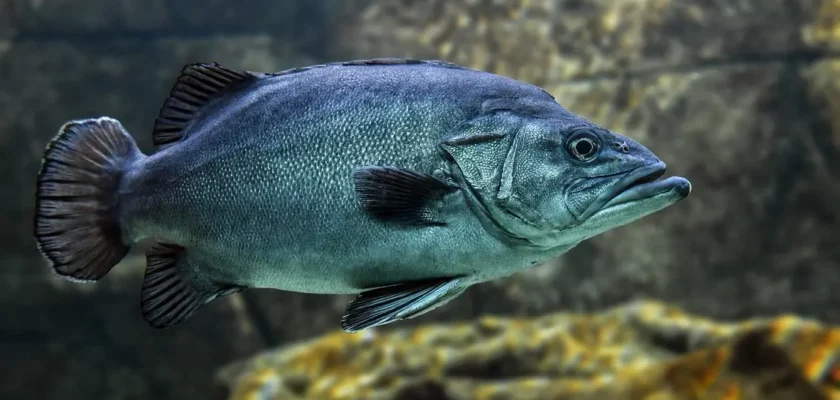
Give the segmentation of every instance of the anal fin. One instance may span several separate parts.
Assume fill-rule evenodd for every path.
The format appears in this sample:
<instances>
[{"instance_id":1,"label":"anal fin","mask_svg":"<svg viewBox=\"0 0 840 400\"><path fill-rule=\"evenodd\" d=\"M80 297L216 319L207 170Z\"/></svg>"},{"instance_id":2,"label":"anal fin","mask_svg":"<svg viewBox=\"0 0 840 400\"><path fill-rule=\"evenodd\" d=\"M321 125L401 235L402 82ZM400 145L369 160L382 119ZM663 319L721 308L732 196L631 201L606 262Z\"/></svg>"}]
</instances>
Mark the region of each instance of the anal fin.
<instances>
[{"instance_id":1,"label":"anal fin","mask_svg":"<svg viewBox=\"0 0 840 400\"><path fill-rule=\"evenodd\" d=\"M416 172L402 168L387 166L365 166L357 169L353 174L357 196L366 212L378 220L385 222L391 222L413 226L436 226L445 225L435 211L433 206L434 202L441 199L447 194L459 189L433 176Z\"/></svg>"},{"instance_id":2,"label":"anal fin","mask_svg":"<svg viewBox=\"0 0 840 400\"><path fill-rule=\"evenodd\" d=\"M428 280L391 285L362 292L353 300L349 303L341 322L342 329L349 332L354 332L404 319L414 318L445 304L464 292L467 288L463 278L439 278Z\"/></svg>"},{"instance_id":3,"label":"anal fin","mask_svg":"<svg viewBox=\"0 0 840 400\"><path fill-rule=\"evenodd\" d=\"M147 266L141 294L141 308L143 317L151 326L159 329L171 327L189 318L201 307L218 297L229 295L246 289L240 286L221 284L201 276L189 258L185 257L185 250L180 246L162 243L158 243L146 252Z\"/></svg>"}]
</instances>

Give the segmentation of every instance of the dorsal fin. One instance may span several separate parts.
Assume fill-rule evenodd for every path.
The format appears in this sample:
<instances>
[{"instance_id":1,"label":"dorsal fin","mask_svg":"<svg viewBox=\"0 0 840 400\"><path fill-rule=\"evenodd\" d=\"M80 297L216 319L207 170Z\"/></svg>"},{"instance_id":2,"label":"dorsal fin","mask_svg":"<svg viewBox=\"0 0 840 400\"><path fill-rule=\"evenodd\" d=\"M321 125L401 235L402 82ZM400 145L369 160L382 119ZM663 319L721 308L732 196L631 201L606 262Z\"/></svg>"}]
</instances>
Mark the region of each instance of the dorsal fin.
<instances>
[{"instance_id":1,"label":"dorsal fin","mask_svg":"<svg viewBox=\"0 0 840 400\"><path fill-rule=\"evenodd\" d=\"M184 138L182 131L197 112L220 93L232 90L244 83L258 79L263 75L246 71L237 71L223 67L216 63L200 63L187 65L183 68L171 91L169 96L161 108L155 123L153 133L153 143L160 150L176 143Z\"/></svg>"},{"instance_id":2,"label":"dorsal fin","mask_svg":"<svg viewBox=\"0 0 840 400\"><path fill-rule=\"evenodd\" d=\"M314 70L323 68L334 67L378 66L387 66L416 65L420 64L448 68L470 70L464 66L441 60L425 60L405 58L373 58L371 59L360 59L356 60L332 62L292 68L278 72L266 74L268 76L277 76L290 75Z\"/></svg>"},{"instance_id":3,"label":"dorsal fin","mask_svg":"<svg viewBox=\"0 0 840 400\"><path fill-rule=\"evenodd\" d=\"M184 139L183 129L193 119L194 115L211 100L217 97L220 93L235 90L244 84L265 77L289 75L327 67L341 66L345 67L402 65L423 64L447 68L470 69L463 66L440 60L423 60L404 58L373 58L320 64L294 68L274 73L258 73L247 71L238 71L223 67L217 63L199 63L186 65L182 70L167 99L161 108L153 130L153 142L157 149L161 150Z\"/></svg>"}]
</instances>

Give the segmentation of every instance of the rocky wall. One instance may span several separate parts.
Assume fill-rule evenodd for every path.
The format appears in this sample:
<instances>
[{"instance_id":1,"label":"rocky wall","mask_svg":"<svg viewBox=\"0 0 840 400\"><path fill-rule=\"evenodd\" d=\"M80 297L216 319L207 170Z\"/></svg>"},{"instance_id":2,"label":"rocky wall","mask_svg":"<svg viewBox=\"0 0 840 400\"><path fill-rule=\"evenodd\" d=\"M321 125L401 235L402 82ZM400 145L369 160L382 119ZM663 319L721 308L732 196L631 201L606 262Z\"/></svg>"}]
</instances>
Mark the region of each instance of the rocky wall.
<instances>
[{"instance_id":1,"label":"rocky wall","mask_svg":"<svg viewBox=\"0 0 840 400\"><path fill-rule=\"evenodd\" d=\"M430 324L413 329L371 330L356 334L334 332L321 337L271 350L220 369L218 381L229 388L228 400L311 400L375 400L531 400L535 399L580 400L840 400L840 371L836 358L840 349L840 329L790 315L736 322L714 321L662 303L639 301L626 304L597 313L555 313L532 319L484 317L473 321L454 324Z\"/></svg>"}]
</instances>

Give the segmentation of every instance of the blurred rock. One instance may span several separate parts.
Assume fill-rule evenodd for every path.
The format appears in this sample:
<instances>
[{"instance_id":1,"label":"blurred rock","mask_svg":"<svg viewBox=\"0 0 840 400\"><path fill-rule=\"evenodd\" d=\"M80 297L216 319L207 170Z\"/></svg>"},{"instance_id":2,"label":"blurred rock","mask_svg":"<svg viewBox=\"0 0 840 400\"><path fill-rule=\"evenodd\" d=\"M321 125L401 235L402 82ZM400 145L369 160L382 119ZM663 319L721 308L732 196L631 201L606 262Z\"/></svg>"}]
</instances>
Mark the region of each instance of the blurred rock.
<instances>
[{"instance_id":1,"label":"blurred rock","mask_svg":"<svg viewBox=\"0 0 840 400\"><path fill-rule=\"evenodd\" d=\"M751 0L734 2L727 0L519 0L505 1L443 0L421 1L353 0L353 5L363 10L357 20L348 22L343 28L346 48L361 56L402 55L424 58L438 58L519 78L538 85L542 85L595 76L612 76L626 71L641 72L670 67L690 68L699 64L713 64L731 62L754 62L768 59L795 57L809 50L801 38L802 26L813 20L821 0Z\"/></svg>"},{"instance_id":2,"label":"blurred rock","mask_svg":"<svg viewBox=\"0 0 840 400\"><path fill-rule=\"evenodd\" d=\"M199 3L181 0L86 0L82 3L75 0L4 0L0 5L0 38L11 38L30 41L59 40L81 40L89 42L100 42L115 38L148 40L160 40L189 37L203 39L223 37L269 34L293 43L303 52L303 47L316 45L331 33L331 25L328 19L333 13L328 0L288 1L251 0L242 3L219 0L206 0Z\"/></svg>"},{"instance_id":3,"label":"blurred rock","mask_svg":"<svg viewBox=\"0 0 840 400\"><path fill-rule=\"evenodd\" d=\"M9 38L28 33L42 35L61 33L77 34L101 31L130 30L151 30L165 26L169 17L166 0L153 0L140 2L127 0L123 1L95 0L86 1L82 7L79 2L69 0L4 0L0 6L0 37Z\"/></svg>"},{"instance_id":4,"label":"blurred rock","mask_svg":"<svg viewBox=\"0 0 840 400\"><path fill-rule=\"evenodd\" d=\"M803 41L810 47L832 50L836 50L840 49L840 1L834 0L803 0L802 2L808 5L810 10L813 10L809 14L814 15L808 23L803 25L802 33Z\"/></svg>"},{"instance_id":5,"label":"blurred rock","mask_svg":"<svg viewBox=\"0 0 840 400\"><path fill-rule=\"evenodd\" d=\"M655 302L636 302L595 314L553 314L533 319L482 318L473 322L447 325L433 324L410 330L399 329L384 333L375 329L353 334L338 332L263 353L219 370L219 381L230 387L230 400L263 399L322 399L444 399L448 400L473 399L513 400L518 399L711 400L730 399L753 400L827 400L840 398L836 360L840 352L840 329L788 315L770 319L758 319L729 324L688 314L679 309Z\"/></svg>"}]
</instances>

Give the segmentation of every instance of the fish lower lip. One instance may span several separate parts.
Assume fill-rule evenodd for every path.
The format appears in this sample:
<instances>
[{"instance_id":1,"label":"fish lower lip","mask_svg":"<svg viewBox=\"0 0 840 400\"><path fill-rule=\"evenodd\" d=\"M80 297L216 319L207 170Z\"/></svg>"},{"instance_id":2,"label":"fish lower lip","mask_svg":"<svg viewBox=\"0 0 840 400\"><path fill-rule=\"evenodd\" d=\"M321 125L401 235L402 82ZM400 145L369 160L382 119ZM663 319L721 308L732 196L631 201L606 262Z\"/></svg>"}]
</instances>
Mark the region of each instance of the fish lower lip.
<instances>
[{"instance_id":1,"label":"fish lower lip","mask_svg":"<svg viewBox=\"0 0 840 400\"><path fill-rule=\"evenodd\" d=\"M610 200L604 207L605 208L621 204L644 199L672 190L682 197L686 197L690 193L691 187L686 179L679 177L670 177L663 180L657 180L631 186Z\"/></svg>"},{"instance_id":2,"label":"fish lower lip","mask_svg":"<svg viewBox=\"0 0 840 400\"><path fill-rule=\"evenodd\" d=\"M640 167L629 172L614 185L613 189L605 193L596 200L584 213L580 218L584 220L590 217L608 205L612 205L616 199L621 200L622 195L636 187L643 187L649 184L665 174L666 168L665 163L660 161L654 164Z\"/></svg>"},{"instance_id":3,"label":"fish lower lip","mask_svg":"<svg viewBox=\"0 0 840 400\"><path fill-rule=\"evenodd\" d=\"M603 205L603 209L620 204L648 198L660 194L671 191L683 198L688 196L691 190L691 185L689 181L681 177L670 177L662 180L658 180L665 174L665 164L661 162L650 166L637 169L628 174L617 187L620 188L616 194Z\"/></svg>"}]
</instances>

